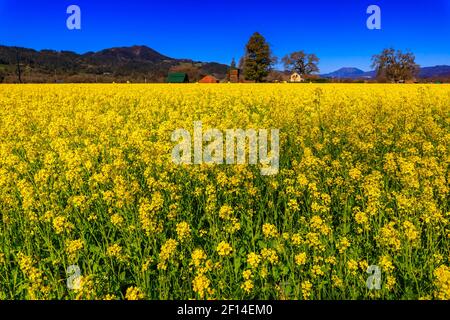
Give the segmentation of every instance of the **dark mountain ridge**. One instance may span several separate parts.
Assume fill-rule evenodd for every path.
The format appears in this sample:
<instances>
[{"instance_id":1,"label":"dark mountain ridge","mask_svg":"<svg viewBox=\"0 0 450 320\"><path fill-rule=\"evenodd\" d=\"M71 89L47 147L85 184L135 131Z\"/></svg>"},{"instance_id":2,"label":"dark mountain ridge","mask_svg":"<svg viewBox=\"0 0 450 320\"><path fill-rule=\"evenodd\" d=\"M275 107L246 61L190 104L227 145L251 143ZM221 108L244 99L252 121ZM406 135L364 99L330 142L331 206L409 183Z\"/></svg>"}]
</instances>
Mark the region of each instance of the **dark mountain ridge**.
<instances>
[{"instance_id":1,"label":"dark mountain ridge","mask_svg":"<svg viewBox=\"0 0 450 320\"><path fill-rule=\"evenodd\" d=\"M16 47L0 46L0 79L4 82L18 82L17 67L17 61L20 62L21 75L24 82L108 82L117 81L146 82L164 82L168 74L171 70L188 73L191 81L198 81L203 75L211 74L220 79L226 77L228 66L223 64L211 62L200 62L187 59L177 59L166 56L146 46L136 46L129 47L119 47L106 49L96 52L89 52L82 54L69 51L42 50L38 51L33 49Z\"/></svg>"}]
</instances>

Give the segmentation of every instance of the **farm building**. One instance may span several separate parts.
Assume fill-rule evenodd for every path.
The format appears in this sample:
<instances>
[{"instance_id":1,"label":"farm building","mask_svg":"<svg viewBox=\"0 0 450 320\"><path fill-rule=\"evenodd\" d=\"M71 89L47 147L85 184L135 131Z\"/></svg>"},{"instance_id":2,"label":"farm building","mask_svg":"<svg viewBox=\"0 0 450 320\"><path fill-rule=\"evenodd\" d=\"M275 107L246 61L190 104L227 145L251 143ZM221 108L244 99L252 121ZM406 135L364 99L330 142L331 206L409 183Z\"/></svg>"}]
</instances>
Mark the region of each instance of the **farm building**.
<instances>
[{"instance_id":1,"label":"farm building","mask_svg":"<svg viewBox=\"0 0 450 320\"><path fill-rule=\"evenodd\" d=\"M290 77L290 82L303 82L305 81L299 74L295 72L296 73L293 73Z\"/></svg>"},{"instance_id":2,"label":"farm building","mask_svg":"<svg viewBox=\"0 0 450 320\"><path fill-rule=\"evenodd\" d=\"M208 75L204 77L200 80L199 79L199 83L218 83L219 81L218 79L211 75Z\"/></svg>"},{"instance_id":3,"label":"farm building","mask_svg":"<svg viewBox=\"0 0 450 320\"><path fill-rule=\"evenodd\" d=\"M168 74L167 83L187 83L189 82L188 75L185 73L170 73Z\"/></svg>"},{"instance_id":4,"label":"farm building","mask_svg":"<svg viewBox=\"0 0 450 320\"><path fill-rule=\"evenodd\" d=\"M229 71L229 79L231 83L236 83L240 82L240 70L238 69L233 69Z\"/></svg>"}]
</instances>

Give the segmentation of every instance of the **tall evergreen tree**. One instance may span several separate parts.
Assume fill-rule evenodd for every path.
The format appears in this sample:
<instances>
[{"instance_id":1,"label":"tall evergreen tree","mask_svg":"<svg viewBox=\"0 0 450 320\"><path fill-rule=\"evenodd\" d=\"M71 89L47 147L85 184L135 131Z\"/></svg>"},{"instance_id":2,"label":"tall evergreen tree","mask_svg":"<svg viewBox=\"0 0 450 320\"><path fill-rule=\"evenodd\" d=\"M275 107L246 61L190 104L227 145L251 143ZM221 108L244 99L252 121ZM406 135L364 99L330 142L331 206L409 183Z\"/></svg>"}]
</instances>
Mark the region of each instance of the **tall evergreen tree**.
<instances>
[{"instance_id":1,"label":"tall evergreen tree","mask_svg":"<svg viewBox=\"0 0 450 320\"><path fill-rule=\"evenodd\" d=\"M271 70L274 63L275 59L272 55L269 45L264 37L260 33L256 32L251 36L248 42L245 49L245 53L243 63L243 71L244 75L247 80L252 80L256 82L262 82L267 76Z\"/></svg>"},{"instance_id":2,"label":"tall evergreen tree","mask_svg":"<svg viewBox=\"0 0 450 320\"><path fill-rule=\"evenodd\" d=\"M233 58L230 66L230 70L235 70L236 68L236 64L234 56Z\"/></svg>"}]
</instances>

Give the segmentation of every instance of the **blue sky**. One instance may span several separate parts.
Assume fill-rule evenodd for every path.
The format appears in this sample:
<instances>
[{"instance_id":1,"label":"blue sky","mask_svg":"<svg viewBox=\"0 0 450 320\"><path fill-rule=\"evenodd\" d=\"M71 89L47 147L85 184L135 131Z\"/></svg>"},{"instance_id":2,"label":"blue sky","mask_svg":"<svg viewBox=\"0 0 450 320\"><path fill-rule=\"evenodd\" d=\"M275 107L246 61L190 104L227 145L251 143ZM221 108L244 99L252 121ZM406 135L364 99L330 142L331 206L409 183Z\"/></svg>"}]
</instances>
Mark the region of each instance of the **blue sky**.
<instances>
[{"instance_id":1,"label":"blue sky","mask_svg":"<svg viewBox=\"0 0 450 320\"><path fill-rule=\"evenodd\" d=\"M425 66L450 63L450 0L309 0L184 0L109 1L103 0L38 0L34 1L0 0L0 44L43 49L69 50L81 53L117 46L146 45L166 55L177 58L188 58L204 61L215 61L229 64L232 58L242 56L245 43L254 31L262 33L271 45L275 55L281 57L287 53L301 49L317 54L321 60L319 66L322 73L333 71L341 67L356 67L366 70L370 70L370 57L384 48L392 46L402 50L410 49L416 54L418 63ZM373 4L379 5L382 11L382 30L368 30L366 26L366 8ZM81 30L70 31L66 27L67 7L73 4L80 6L82 15Z\"/></svg>"}]
</instances>

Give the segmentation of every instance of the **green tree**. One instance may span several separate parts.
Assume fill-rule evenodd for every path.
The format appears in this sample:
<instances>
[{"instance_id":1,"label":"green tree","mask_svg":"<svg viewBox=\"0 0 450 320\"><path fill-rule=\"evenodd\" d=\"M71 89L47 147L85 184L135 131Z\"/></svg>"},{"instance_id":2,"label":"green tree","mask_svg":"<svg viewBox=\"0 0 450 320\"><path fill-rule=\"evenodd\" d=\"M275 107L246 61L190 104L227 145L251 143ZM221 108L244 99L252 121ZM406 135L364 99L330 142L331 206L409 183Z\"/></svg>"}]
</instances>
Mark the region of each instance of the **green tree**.
<instances>
[{"instance_id":1,"label":"green tree","mask_svg":"<svg viewBox=\"0 0 450 320\"><path fill-rule=\"evenodd\" d=\"M418 74L419 70L419 66L415 62L415 55L410 52L403 53L402 51L398 50L397 51L392 48L384 49L380 54L372 56L372 66L376 71L378 80L383 81L395 82L404 81L414 78Z\"/></svg>"},{"instance_id":2,"label":"green tree","mask_svg":"<svg viewBox=\"0 0 450 320\"><path fill-rule=\"evenodd\" d=\"M230 70L235 70L236 69L236 65L235 58L233 58L230 66Z\"/></svg>"},{"instance_id":3,"label":"green tree","mask_svg":"<svg viewBox=\"0 0 450 320\"><path fill-rule=\"evenodd\" d=\"M252 80L256 82L262 82L267 76L272 69L273 64L275 63L276 59L272 54L270 47L265 38L259 33L255 32L250 38L246 46L245 50L245 54L243 60L243 71L244 75L247 80Z\"/></svg>"},{"instance_id":4,"label":"green tree","mask_svg":"<svg viewBox=\"0 0 450 320\"><path fill-rule=\"evenodd\" d=\"M230 67L227 72L227 81L231 81L231 75L233 71L237 69L237 67L236 62L234 56L233 59L232 59Z\"/></svg>"},{"instance_id":5,"label":"green tree","mask_svg":"<svg viewBox=\"0 0 450 320\"><path fill-rule=\"evenodd\" d=\"M302 50L300 51L294 52L290 54L283 57L282 60L286 71L299 73L301 75L309 75L313 73L319 72L318 64L320 59L314 54L307 54Z\"/></svg>"}]
</instances>

